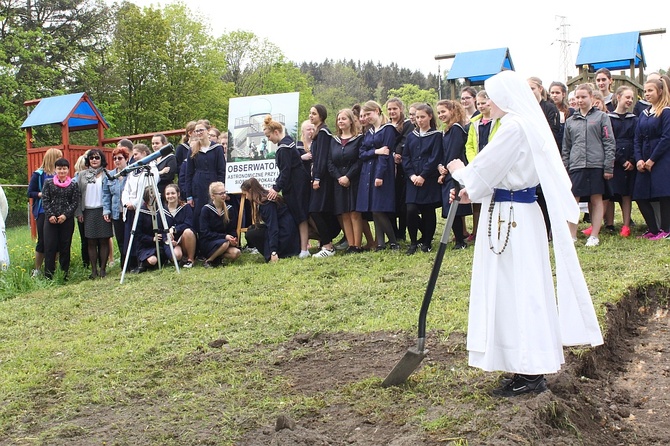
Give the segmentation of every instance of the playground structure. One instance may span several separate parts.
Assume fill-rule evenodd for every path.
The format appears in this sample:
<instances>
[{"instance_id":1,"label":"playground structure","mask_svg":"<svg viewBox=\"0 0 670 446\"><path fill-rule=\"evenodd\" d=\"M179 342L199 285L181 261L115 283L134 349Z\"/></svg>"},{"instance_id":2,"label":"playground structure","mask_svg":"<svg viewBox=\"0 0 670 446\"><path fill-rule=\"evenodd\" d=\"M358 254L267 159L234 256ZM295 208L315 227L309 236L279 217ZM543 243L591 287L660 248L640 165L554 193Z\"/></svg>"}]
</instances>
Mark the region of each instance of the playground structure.
<instances>
[{"instance_id":1,"label":"playground structure","mask_svg":"<svg viewBox=\"0 0 670 446\"><path fill-rule=\"evenodd\" d=\"M641 37L657 34L662 34L666 32L665 28L621 33L582 38L575 65L579 70L578 76L567 78L567 86L570 91L580 83L595 83L595 72L602 67L610 70L613 82L612 87L613 91L621 85L631 86L637 92L639 97L643 96L644 71L646 64ZM485 80L503 70L515 70L508 47L493 49L450 54L436 55L434 60L454 59L446 79L449 84L450 98L457 98L456 91L457 82L462 79L465 86L476 86L483 85ZM621 70L618 75L613 72ZM625 70L631 70L628 75Z\"/></svg>"},{"instance_id":2,"label":"playground structure","mask_svg":"<svg viewBox=\"0 0 670 446\"><path fill-rule=\"evenodd\" d=\"M612 90L615 91L619 86L626 85L632 87L641 98L643 94L644 70L647 66L641 39L642 36L665 33L665 28L651 30L620 33L582 38L575 65L579 70L578 76L568 78L567 85L569 89L583 83L595 83L595 72L601 68L607 68L612 73ZM622 70L619 74L615 74L615 70ZM628 75L625 70L630 70Z\"/></svg>"},{"instance_id":3,"label":"playground structure","mask_svg":"<svg viewBox=\"0 0 670 446\"><path fill-rule=\"evenodd\" d=\"M104 131L110 127L100 112L86 93L75 93L27 101L23 103L27 108L34 107L20 127L26 130L26 137L28 180L34 171L40 167L45 153L49 148L58 148L63 152L63 156L70 161L71 169L70 174L74 175L74 166L79 157L89 150L95 148L100 149L106 157L108 165L113 165L111 155L114 147L105 147L105 145L115 144L122 139L128 139L132 141L151 140L154 134L161 133L167 136L184 134L185 129L172 130L108 138L104 138ZM61 139L59 144L35 147L34 128L56 124L60 127ZM71 143L71 133L86 130L96 130L97 143L93 145L76 145ZM35 222L31 212L30 220L32 237L36 236Z\"/></svg>"},{"instance_id":4,"label":"playground structure","mask_svg":"<svg viewBox=\"0 0 670 446\"><path fill-rule=\"evenodd\" d=\"M450 98L454 99L458 98L456 90L456 84L459 79L463 79L466 86L476 86L483 85L485 80L494 75L504 70L515 70L508 47L494 49L439 55L435 56L436 60L454 59L452 66L447 76L447 81L449 86Z\"/></svg>"}]
</instances>

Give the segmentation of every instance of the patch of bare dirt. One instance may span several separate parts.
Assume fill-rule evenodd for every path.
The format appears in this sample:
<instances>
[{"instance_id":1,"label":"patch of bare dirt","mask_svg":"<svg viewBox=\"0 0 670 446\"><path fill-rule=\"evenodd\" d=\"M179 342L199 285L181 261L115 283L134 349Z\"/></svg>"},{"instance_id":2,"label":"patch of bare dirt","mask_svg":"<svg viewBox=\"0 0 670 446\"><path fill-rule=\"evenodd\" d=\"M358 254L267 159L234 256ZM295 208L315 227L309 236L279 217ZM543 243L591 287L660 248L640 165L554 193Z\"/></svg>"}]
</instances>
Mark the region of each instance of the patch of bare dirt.
<instances>
[{"instance_id":1,"label":"patch of bare dirt","mask_svg":"<svg viewBox=\"0 0 670 446\"><path fill-rule=\"evenodd\" d=\"M539 395L528 395L501 401L490 416L495 416L500 428L483 438L476 426L458 426L457 435L451 438L426 432L417 425L396 425L392 416L366 416L348 405L332 406L294 420L281 417L276 424L249 432L235 444L247 446L350 445L428 446L460 443L502 446L510 445L589 445L605 446L670 445L670 424L666 421L670 402L670 358L670 316L666 307L657 305L659 301L667 302L667 290L650 289L633 292L617 306L608 308L608 335L604 345L582 355L568 354L566 365L560 373L547 377L550 390ZM404 335L377 333L369 335L298 335L276 352L274 366L277 372L290 379L292 391L308 394L331 390L370 377L384 377L412 344L413 339ZM448 341L434 345L438 333L429 333L431 354L421 363L449 370L451 366L467 361L464 336L451 336ZM494 376L456 385L480 389L495 387ZM426 404L428 416L436 418L447 413L446 409L426 401L411 401L415 405ZM399 398L388 412L401 411L407 402ZM477 410L473 405L462 410ZM449 390L436 388L435 393Z\"/></svg>"}]
</instances>

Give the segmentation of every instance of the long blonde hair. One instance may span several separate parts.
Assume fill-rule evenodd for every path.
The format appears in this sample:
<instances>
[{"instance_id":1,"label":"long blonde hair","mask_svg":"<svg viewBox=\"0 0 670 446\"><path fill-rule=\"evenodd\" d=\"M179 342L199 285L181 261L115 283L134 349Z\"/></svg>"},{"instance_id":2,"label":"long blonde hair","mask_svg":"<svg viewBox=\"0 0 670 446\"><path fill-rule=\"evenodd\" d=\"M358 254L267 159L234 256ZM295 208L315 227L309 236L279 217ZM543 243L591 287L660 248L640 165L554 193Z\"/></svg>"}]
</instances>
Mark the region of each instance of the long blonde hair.
<instances>
[{"instance_id":1,"label":"long blonde hair","mask_svg":"<svg viewBox=\"0 0 670 446\"><path fill-rule=\"evenodd\" d=\"M203 137L200 137L194 141L191 145L191 158L193 158L200 152L202 145L202 140L205 139L208 146L212 143L210 142L209 137L207 133L211 127L209 120L200 120L196 122L196 126L199 125L203 125L206 130L204 133ZM194 128L195 130L195 125Z\"/></svg>"},{"instance_id":2,"label":"long blonde hair","mask_svg":"<svg viewBox=\"0 0 670 446\"><path fill-rule=\"evenodd\" d=\"M55 173L55 163L58 159L63 157L62 151L57 148L49 148L46 152L43 158L42 163L40 167L44 172L51 175Z\"/></svg>"},{"instance_id":3,"label":"long blonde hair","mask_svg":"<svg viewBox=\"0 0 670 446\"><path fill-rule=\"evenodd\" d=\"M223 182L217 181L218 182L214 182L210 183L208 190L210 196L211 198L214 193L214 189L220 187L224 187L225 189L225 186ZM223 213L223 220L226 225L230 220L227 203L226 203L224 198Z\"/></svg>"}]
</instances>

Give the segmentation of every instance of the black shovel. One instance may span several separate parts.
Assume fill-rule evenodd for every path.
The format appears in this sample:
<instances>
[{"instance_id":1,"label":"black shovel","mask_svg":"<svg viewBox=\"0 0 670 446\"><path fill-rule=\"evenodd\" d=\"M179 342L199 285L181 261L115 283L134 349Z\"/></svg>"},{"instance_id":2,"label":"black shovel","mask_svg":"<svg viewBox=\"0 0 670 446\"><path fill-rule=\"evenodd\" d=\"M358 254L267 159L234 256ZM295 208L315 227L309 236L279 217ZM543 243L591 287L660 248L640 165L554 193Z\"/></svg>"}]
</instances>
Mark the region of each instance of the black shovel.
<instances>
[{"instance_id":1,"label":"black shovel","mask_svg":"<svg viewBox=\"0 0 670 446\"><path fill-rule=\"evenodd\" d=\"M405 382L410 375L415 371L427 354L425 348L426 317L439 272L449 239L449 235L451 231L456 215L460 199L458 195L460 187L455 180L455 198L451 204L448 212L447 219L426 290L424 296L419 315L418 328L418 341L416 347L410 347L405 354L382 383L382 387L386 387L399 385Z\"/></svg>"}]
</instances>

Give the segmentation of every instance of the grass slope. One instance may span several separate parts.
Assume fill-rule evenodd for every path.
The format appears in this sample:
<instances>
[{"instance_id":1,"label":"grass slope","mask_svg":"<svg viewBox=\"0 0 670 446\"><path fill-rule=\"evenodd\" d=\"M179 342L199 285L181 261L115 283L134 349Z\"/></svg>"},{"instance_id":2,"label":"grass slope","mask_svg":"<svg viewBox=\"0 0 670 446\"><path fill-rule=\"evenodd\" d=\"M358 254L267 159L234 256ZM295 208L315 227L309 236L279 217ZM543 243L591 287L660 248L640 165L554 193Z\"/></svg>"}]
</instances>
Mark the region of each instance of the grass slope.
<instances>
[{"instance_id":1,"label":"grass slope","mask_svg":"<svg viewBox=\"0 0 670 446\"><path fill-rule=\"evenodd\" d=\"M464 361L452 368L452 375L431 364L423 367L419 378L407 392L379 388L383 376L368 378L336 392L330 391L307 395L288 392L286 378L266 373L266 366L276 360L278 346L300 333L352 333L395 332L414 333L419 308L435 253L410 256L389 252L345 256L340 254L330 259L283 260L276 264L265 264L259 257L246 254L237 264L208 270L198 267L177 274L171 269L138 275L128 275L124 284L119 284L120 270L116 265L105 280L86 281L87 272L75 266L68 282L29 278L33 246L25 228L8 233L12 268L0 276L0 444L68 444L68 439L82 438L106 425L108 444L231 444L245 432L271 422L279 411L301 416L335 404L347 404L371 416L381 417L384 410L404 399L418 398L431 404L443 404L445 396L432 395L431 384L476 374ZM603 235L599 248L586 249L581 240L577 250L601 321L605 319L605 304L618 301L629 289L668 283L670 254L666 240L657 242ZM428 330L439 329L442 337L466 331L468 295L473 249L461 251L447 251L428 318ZM481 394L464 390L451 398L477 400L480 412L422 422L423 428L448 437L454 423L473 422L484 437L496 424L485 415L498 403ZM419 407L399 415L398 423L424 418L426 409ZM215 340L226 341L221 349L208 346ZM81 263L74 252L73 265Z\"/></svg>"}]
</instances>

